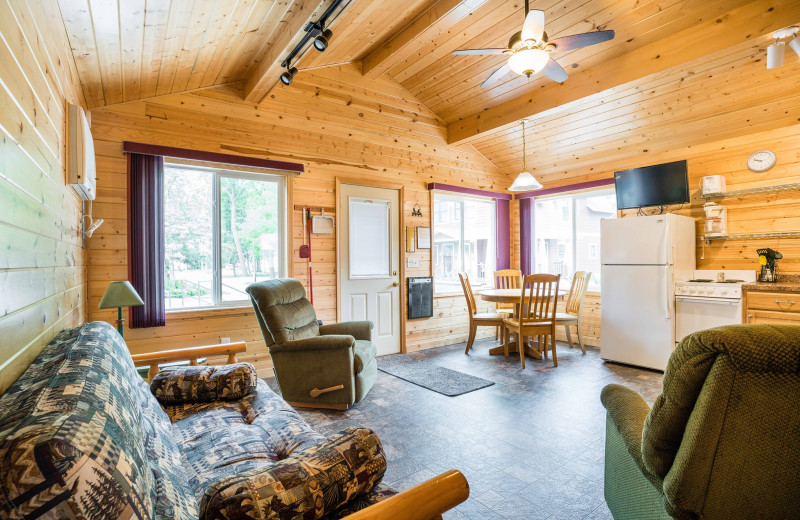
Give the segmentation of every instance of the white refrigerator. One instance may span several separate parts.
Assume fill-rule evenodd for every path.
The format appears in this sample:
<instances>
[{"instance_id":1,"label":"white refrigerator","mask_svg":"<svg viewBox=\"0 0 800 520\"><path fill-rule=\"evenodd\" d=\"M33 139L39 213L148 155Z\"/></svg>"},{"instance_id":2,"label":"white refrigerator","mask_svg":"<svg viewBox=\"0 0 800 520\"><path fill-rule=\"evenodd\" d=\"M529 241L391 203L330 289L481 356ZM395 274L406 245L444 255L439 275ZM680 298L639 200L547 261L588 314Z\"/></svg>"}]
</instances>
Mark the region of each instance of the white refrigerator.
<instances>
[{"instance_id":1,"label":"white refrigerator","mask_svg":"<svg viewBox=\"0 0 800 520\"><path fill-rule=\"evenodd\" d=\"M674 281L690 279L695 268L695 221L692 217L665 214L601 220L601 357L606 360L664 371L675 343Z\"/></svg>"}]
</instances>

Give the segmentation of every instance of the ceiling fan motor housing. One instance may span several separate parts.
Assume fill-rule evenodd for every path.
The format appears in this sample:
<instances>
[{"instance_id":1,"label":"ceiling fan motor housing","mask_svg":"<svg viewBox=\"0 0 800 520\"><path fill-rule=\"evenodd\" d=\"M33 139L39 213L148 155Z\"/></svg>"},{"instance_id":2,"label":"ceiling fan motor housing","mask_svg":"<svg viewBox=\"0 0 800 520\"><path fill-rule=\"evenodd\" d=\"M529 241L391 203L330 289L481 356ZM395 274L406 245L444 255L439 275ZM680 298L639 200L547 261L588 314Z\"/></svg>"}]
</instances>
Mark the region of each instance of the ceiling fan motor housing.
<instances>
[{"instance_id":1,"label":"ceiling fan motor housing","mask_svg":"<svg viewBox=\"0 0 800 520\"><path fill-rule=\"evenodd\" d=\"M522 40L521 35L521 31L520 31L511 36L507 48L515 52L528 47L528 45ZM546 32L542 32L544 33L540 42L536 42L533 48L544 48L548 41L548 37Z\"/></svg>"}]
</instances>

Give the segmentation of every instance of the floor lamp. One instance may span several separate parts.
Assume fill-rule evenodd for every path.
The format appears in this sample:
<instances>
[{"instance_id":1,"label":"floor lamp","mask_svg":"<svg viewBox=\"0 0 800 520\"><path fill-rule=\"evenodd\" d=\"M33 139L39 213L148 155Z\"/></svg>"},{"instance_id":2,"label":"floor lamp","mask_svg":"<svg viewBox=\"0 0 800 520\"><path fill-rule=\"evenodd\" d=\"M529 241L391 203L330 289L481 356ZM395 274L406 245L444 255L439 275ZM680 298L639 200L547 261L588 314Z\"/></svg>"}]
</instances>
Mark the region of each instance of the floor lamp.
<instances>
[{"instance_id":1,"label":"floor lamp","mask_svg":"<svg viewBox=\"0 0 800 520\"><path fill-rule=\"evenodd\" d=\"M123 336L123 326L124 320L122 316L122 307L144 305L143 301L131 284L127 281L112 281L106 290L99 303L99 309L114 308L118 308L118 318L116 323L119 334Z\"/></svg>"}]
</instances>

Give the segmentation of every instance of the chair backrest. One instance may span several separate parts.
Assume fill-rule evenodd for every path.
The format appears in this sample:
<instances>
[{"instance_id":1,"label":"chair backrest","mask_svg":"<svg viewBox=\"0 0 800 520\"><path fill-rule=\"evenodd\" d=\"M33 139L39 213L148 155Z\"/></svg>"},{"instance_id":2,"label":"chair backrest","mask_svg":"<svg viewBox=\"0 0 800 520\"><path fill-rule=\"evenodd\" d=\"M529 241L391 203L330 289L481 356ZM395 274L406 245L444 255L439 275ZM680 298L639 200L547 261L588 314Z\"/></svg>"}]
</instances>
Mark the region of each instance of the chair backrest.
<instances>
[{"instance_id":1,"label":"chair backrest","mask_svg":"<svg viewBox=\"0 0 800 520\"><path fill-rule=\"evenodd\" d=\"M494 287L497 289L520 288L522 279L521 271L512 269L498 270L494 274Z\"/></svg>"},{"instance_id":2,"label":"chair backrest","mask_svg":"<svg viewBox=\"0 0 800 520\"><path fill-rule=\"evenodd\" d=\"M249 285L246 290L250 296L263 337L268 347L274 344L280 344L290 341L319 336L319 326L313 306L306 298L304 286L296 279L286 278L269 280Z\"/></svg>"},{"instance_id":3,"label":"chair backrest","mask_svg":"<svg viewBox=\"0 0 800 520\"><path fill-rule=\"evenodd\" d=\"M672 354L664 375L662 393L656 400L645 422L642 438L642 456L644 467L662 481L667 511L679 518L729 519L738 518L796 518L800 507L800 494L796 491L800 476L800 370L800 326L746 324L721 327L697 332L684 338Z\"/></svg>"},{"instance_id":4,"label":"chair backrest","mask_svg":"<svg viewBox=\"0 0 800 520\"><path fill-rule=\"evenodd\" d=\"M573 277L572 283L566 305L566 312L570 314L580 316L584 300L588 287L591 276L591 272L583 271L576 271Z\"/></svg>"},{"instance_id":5,"label":"chair backrest","mask_svg":"<svg viewBox=\"0 0 800 520\"><path fill-rule=\"evenodd\" d=\"M542 274L532 274L524 277L522 282L520 308L521 318L526 321L550 321L555 319L557 303L560 275Z\"/></svg>"},{"instance_id":6,"label":"chair backrest","mask_svg":"<svg viewBox=\"0 0 800 520\"><path fill-rule=\"evenodd\" d=\"M465 272L459 273L459 277L465 297L467 302L467 306L470 317L477 313L477 307L473 292L469 281L468 274Z\"/></svg>"}]
</instances>

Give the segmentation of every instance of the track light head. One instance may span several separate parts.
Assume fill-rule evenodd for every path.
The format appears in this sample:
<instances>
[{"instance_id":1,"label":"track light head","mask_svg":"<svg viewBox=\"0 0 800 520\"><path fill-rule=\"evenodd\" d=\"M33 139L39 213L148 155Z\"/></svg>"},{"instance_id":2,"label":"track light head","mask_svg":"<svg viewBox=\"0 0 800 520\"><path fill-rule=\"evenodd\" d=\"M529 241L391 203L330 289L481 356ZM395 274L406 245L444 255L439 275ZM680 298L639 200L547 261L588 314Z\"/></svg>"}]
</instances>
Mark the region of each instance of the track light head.
<instances>
[{"instance_id":1,"label":"track light head","mask_svg":"<svg viewBox=\"0 0 800 520\"><path fill-rule=\"evenodd\" d=\"M298 69L294 67L287 67L287 71L281 74L280 78L281 82L288 86L292 83L294 76L298 73Z\"/></svg>"},{"instance_id":2,"label":"track light head","mask_svg":"<svg viewBox=\"0 0 800 520\"><path fill-rule=\"evenodd\" d=\"M800 58L800 37L795 37L794 39L789 42L789 45Z\"/></svg>"},{"instance_id":3,"label":"track light head","mask_svg":"<svg viewBox=\"0 0 800 520\"><path fill-rule=\"evenodd\" d=\"M767 69L773 69L782 66L784 62L784 58L785 46L784 42L777 42L767 47Z\"/></svg>"},{"instance_id":4,"label":"track light head","mask_svg":"<svg viewBox=\"0 0 800 520\"><path fill-rule=\"evenodd\" d=\"M332 32L330 29L326 29L314 39L313 44L315 49L320 52L324 52L327 48L329 44L330 39L332 36Z\"/></svg>"}]
</instances>

